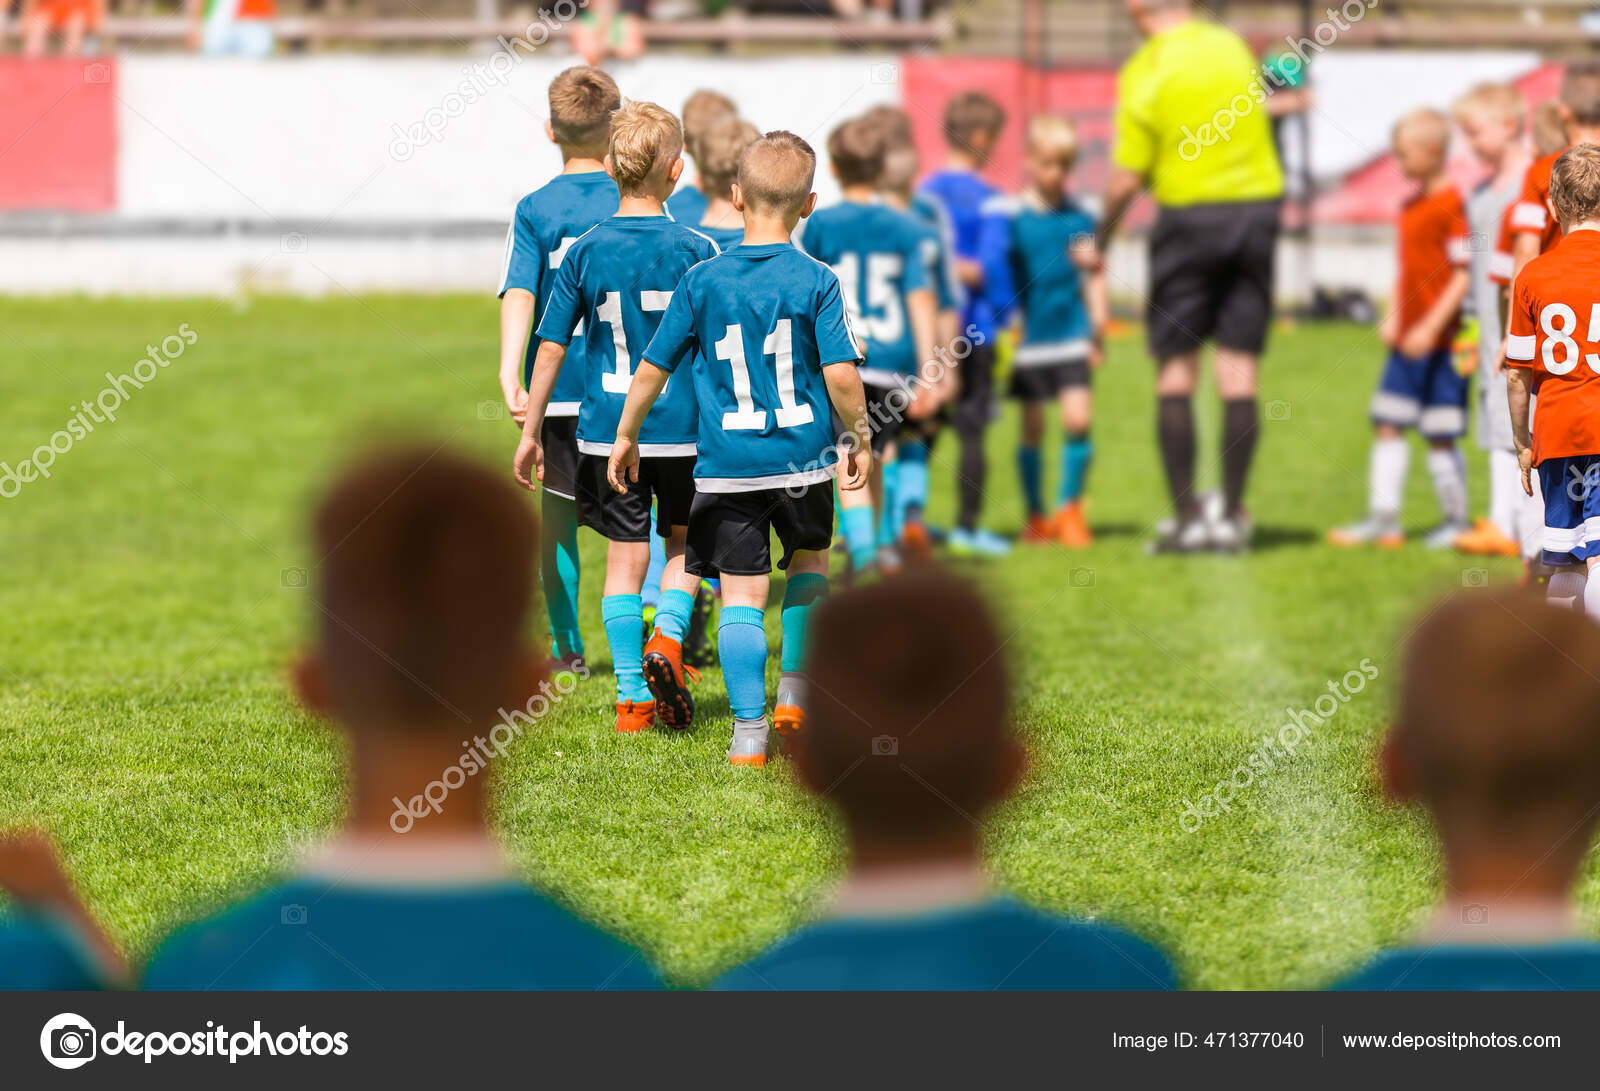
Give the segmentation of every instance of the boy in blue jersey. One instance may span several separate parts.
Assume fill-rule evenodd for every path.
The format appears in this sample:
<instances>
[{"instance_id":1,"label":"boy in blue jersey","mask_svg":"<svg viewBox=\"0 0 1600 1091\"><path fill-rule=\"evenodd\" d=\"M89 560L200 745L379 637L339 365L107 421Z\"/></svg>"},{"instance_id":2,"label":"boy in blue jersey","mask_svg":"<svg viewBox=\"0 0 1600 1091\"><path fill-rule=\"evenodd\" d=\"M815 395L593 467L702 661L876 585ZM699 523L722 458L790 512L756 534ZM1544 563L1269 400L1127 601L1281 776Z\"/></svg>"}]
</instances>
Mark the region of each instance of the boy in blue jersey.
<instances>
[{"instance_id":1,"label":"boy in blue jersey","mask_svg":"<svg viewBox=\"0 0 1600 1091\"><path fill-rule=\"evenodd\" d=\"M729 758L735 765L764 766L768 747L765 614L772 564L769 536L776 531L784 552L776 567L788 573L782 611L782 668L774 720L781 734L794 735L803 725L807 695L801 668L808 617L828 593L828 560L833 528L832 478L847 492L864 487L872 455L857 438L866 436L864 396L857 367L863 351L853 334L838 277L789 242L796 223L814 210L815 153L805 141L789 132L770 132L744 152L733 198L745 221L745 244L690 270L680 285L639 365L620 420L608 471L612 489L625 493L640 476L639 431L668 380L686 364L695 389L699 418L694 500L689 521L685 566L692 575L722 578L719 653L735 722ZM830 402L848 434L837 439L831 429Z\"/></svg>"},{"instance_id":2,"label":"boy in blue jersey","mask_svg":"<svg viewBox=\"0 0 1600 1091\"><path fill-rule=\"evenodd\" d=\"M701 151L698 165L701 187L708 202L696 229L713 239L722 250L732 249L742 243L744 235L743 214L732 204L732 188L737 179L739 162L745 150L762 135L750 122L732 116L726 116L714 124L701 139Z\"/></svg>"},{"instance_id":3,"label":"boy in blue jersey","mask_svg":"<svg viewBox=\"0 0 1600 1091\"><path fill-rule=\"evenodd\" d=\"M1428 812L1440 842L1446 894L1417 940L1382 953L1339 986L1348 989L1600 989L1600 943L1580 936L1574 894L1600 815L1600 630L1583 613L1557 607L1525 589L1463 594L1431 610L1410 637L1395 723L1379 756L1384 788L1391 800L1418 803Z\"/></svg>"},{"instance_id":4,"label":"boy in blue jersey","mask_svg":"<svg viewBox=\"0 0 1600 1091\"><path fill-rule=\"evenodd\" d=\"M975 91L958 94L947 105L942 123L949 151L945 167L925 180L921 192L939 202L949 219L956 256L956 274L967 295L961 321L970 332L971 350L958 364L959 391L951 419L961 447L958 471L958 518L949 540L950 550L958 555L996 556L1009 552L1009 541L979 526L987 468L983 439L992 416L993 401L994 343L1001 313L1009 306L1009 299L995 297L994 282L1004 279L1006 255L992 243L1001 237L991 222L1004 220L1005 204L1002 194L979 174L991 157L1007 117L1002 107L985 93Z\"/></svg>"},{"instance_id":5,"label":"boy in blue jersey","mask_svg":"<svg viewBox=\"0 0 1600 1091\"><path fill-rule=\"evenodd\" d=\"M1009 260L992 286L996 296L1013 300L1019 315L1020 334L1013 360L1010 395L1024 403L1018 467L1028 512L1024 541L1056 542L1069 548L1085 548L1093 540L1083 511L1082 498L1091 455L1089 434L1091 414L1090 371L1100 365L1108 306L1105 278L1095 234L1095 218L1064 192L1078 149L1075 127L1065 117L1039 116L1029 124L1024 163L1028 185L1013 207L1005 238L996 244L1008 252ZM1040 447L1045 427L1045 408L1056 402L1064 435L1054 516L1045 516Z\"/></svg>"},{"instance_id":6,"label":"boy in blue jersey","mask_svg":"<svg viewBox=\"0 0 1600 1091\"><path fill-rule=\"evenodd\" d=\"M936 410L901 432L894 465L884 467L886 517L880 527L880 539L896 543L902 557L915 562L931 559L931 542L924 520L928 494L928 464L931 446L942 426L945 407L954 402L960 389L955 361L948 353L963 335L960 318L964 295L957 279L949 222L937 200L914 190L921 167L908 113L896 107L881 104L862 115L885 133L884 168L879 180L880 199L888 206L910 214L922 226L924 251L931 267L938 304L934 353L938 363L930 389Z\"/></svg>"},{"instance_id":7,"label":"boy in blue jersey","mask_svg":"<svg viewBox=\"0 0 1600 1091\"><path fill-rule=\"evenodd\" d=\"M0 990L93 990L124 982L127 967L109 938L83 904L49 839L41 833L25 829L0 836L0 888L16 906L14 912L0 915Z\"/></svg>"},{"instance_id":8,"label":"boy in blue jersey","mask_svg":"<svg viewBox=\"0 0 1600 1091\"><path fill-rule=\"evenodd\" d=\"M527 386L541 342L528 334L539 322L557 270L571 242L618 209L618 193L603 164L612 112L621 106L621 95L612 79L600 70L581 66L565 69L550 85L547 136L561 148L563 173L519 202L509 233L501 286L500 384L512 419L521 427L526 418ZM577 469L576 420L583 393L581 369L575 365L564 369L544 418L542 442L550 461L541 504L545 535L540 575L554 644L554 669L575 669L582 662L583 646L577 618L579 575L575 474Z\"/></svg>"},{"instance_id":9,"label":"boy in blue jersey","mask_svg":"<svg viewBox=\"0 0 1600 1091\"><path fill-rule=\"evenodd\" d=\"M681 649L691 620L698 578L684 574L684 543L694 490L693 473L698 426L693 385L680 379L656 401L640 432L641 472L625 494L615 494L606 483L606 465L632 375L684 273L719 252L712 240L666 216L661 207L682 173L682 134L676 117L651 102L628 103L613 116L606 164L620 191L619 211L573 242L557 274L538 332L541 344L529 390L527 420L513 467L518 481L533 490L549 469L540 440L543 418L578 324L590 332L576 343L585 389L578 419L578 520L609 540L602 613L617 685L616 730L627 735L650 729L657 717L669 728L684 729L693 719L693 701L685 681ZM645 645L641 593L650 564L652 505L656 534L666 542L653 635Z\"/></svg>"},{"instance_id":10,"label":"boy in blue jersey","mask_svg":"<svg viewBox=\"0 0 1600 1091\"><path fill-rule=\"evenodd\" d=\"M894 460L896 438L909 420L926 420L938 405L934 389L923 380L923 367L932 365L937 303L925 233L915 219L879 201L877 189L884 165L886 141L882 127L862 118L841 123L830 135L828 145L832 169L842 188L842 202L811 215L800 234L799 245L837 274L854 327L863 334L865 358L860 372L867 400L873 468L867 491L840 495L841 520L853 570L859 574L880 560L891 569L895 560L886 543L880 543L880 516L885 506L885 463Z\"/></svg>"},{"instance_id":11,"label":"boy in blue jersey","mask_svg":"<svg viewBox=\"0 0 1600 1091\"><path fill-rule=\"evenodd\" d=\"M848 869L822 921L808 925L720 979L717 987L734 989L1171 989L1176 975L1167 958L1150 944L1120 929L1045 913L991 892L982 864L982 818L1016 788L1026 759L1013 728L1004 641L986 604L971 585L930 566L843 594L816 616L806 665L816 692L807 728L793 748L797 774L810 791L840 811L846 833Z\"/></svg>"},{"instance_id":12,"label":"boy in blue jersey","mask_svg":"<svg viewBox=\"0 0 1600 1091\"><path fill-rule=\"evenodd\" d=\"M708 201L702 156L702 139L713 126L724 119L737 116L736 105L722 93L708 89L698 89L685 100L681 115L686 154L696 167L696 179L694 183L685 182L666 202L667 213L681 224L696 225L703 219Z\"/></svg>"},{"instance_id":13,"label":"boy in blue jersey","mask_svg":"<svg viewBox=\"0 0 1600 1091\"><path fill-rule=\"evenodd\" d=\"M488 782L493 760L575 687L571 674L549 681L527 625L534 585L538 525L510 482L474 462L429 444L370 453L341 474L314 516L316 627L313 646L292 669L293 686L305 708L338 724L349 744L348 812L338 833L284 880L181 929L162 942L145 971L144 987L161 989L582 989L655 987L658 979L640 955L517 879L488 830Z\"/></svg>"}]
</instances>

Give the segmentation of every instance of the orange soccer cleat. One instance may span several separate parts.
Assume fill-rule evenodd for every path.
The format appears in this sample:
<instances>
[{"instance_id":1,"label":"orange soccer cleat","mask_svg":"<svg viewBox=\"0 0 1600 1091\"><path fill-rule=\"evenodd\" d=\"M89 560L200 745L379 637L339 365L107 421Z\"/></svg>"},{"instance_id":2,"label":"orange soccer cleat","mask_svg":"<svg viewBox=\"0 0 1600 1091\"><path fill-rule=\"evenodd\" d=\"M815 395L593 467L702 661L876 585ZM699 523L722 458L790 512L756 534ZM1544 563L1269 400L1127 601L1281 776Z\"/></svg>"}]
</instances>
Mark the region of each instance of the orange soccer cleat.
<instances>
[{"instance_id":1,"label":"orange soccer cleat","mask_svg":"<svg viewBox=\"0 0 1600 1091\"><path fill-rule=\"evenodd\" d=\"M805 722L805 712L800 706L791 704L779 704L774 708L773 726L780 736L786 738L794 736L803 730Z\"/></svg>"},{"instance_id":2,"label":"orange soccer cleat","mask_svg":"<svg viewBox=\"0 0 1600 1091\"><path fill-rule=\"evenodd\" d=\"M1369 519L1353 525L1328 531L1327 539L1330 544L1343 548L1374 546L1381 549L1400 549L1406 544L1404 534L1395 527L1382 525L1373 520Z\"/></svg>"},{"instance_id":3,"label":"orange soccer cleat","mask_svg":"<svg viewBox=\"0 0 1600 1091\"><path fill-rule=\"evenodd\" d=\"M1455 550L1472 555L1516 557L1521 554L1518 543L1506 535L1496 526L1486 519L1479 519L1471 530L1465 531L1454 538L1452 544Z\"/></svg>"},{"instance_id":4,"label":"orange soccer cleat","mask_svg":"<svg viewBox=\"0 0 1600 1091\"><path fill-rule=\"evenodd\" d=\"M1074 549L1086 548L1092 544L1092 534L1086 520L1081 501L1074 501L1062 506L1056 517L1056 525L1058 540L1063 547Z\"/></svg>"},{"instance_id":5,"label":"orange soccer cleat","mask_svg":"<svg viewBox=\"0 0 1600 1091\"><path fill-rule=\"evenodd\" d=\"M649 730L654 724L656 717L656 703L652 701L623 701L616 704L617 717L615 730L620 734L636 734Z\"/></svg>"},{"instance_id":6,"label":"orange soccer cleat","mask_svg":"<svg viewBox=\"0 0 1600 1091\"><path fill-rule=\"evenodd\" d=\"M694 703L685 678L698 682L699 676L694 667L683 665L681 643L657 630L645 645L642 664L645 680L655 700L653 707L666 727L677 730L685 729L692 723L694 715Z\"/></svg>"},{"instance_id":7,"label":"orange soccer cleat","mask_svg":"<svg viewBox=\"0 0 1600 1091\"><path fill-rule=\"evenodd\" d=\"M1047 517L1041 513L1032 513L1029 517L1020 537L1021 542L1025 544L1050 544L1057 540L1059 529L1058 518Z\"/></svg>"},{"instance_id":8,"label":"orange soccer cleat","mask_svg":"<svg viewBox=\"0 0 1600 1091\"><path fill-rule=\"evenodd\" d=\"M932 561L932 543L926 525L908 522L902 531L900 543L900 552L902 560L908 564L926 564Z\"/></svg>"}]
</instances>

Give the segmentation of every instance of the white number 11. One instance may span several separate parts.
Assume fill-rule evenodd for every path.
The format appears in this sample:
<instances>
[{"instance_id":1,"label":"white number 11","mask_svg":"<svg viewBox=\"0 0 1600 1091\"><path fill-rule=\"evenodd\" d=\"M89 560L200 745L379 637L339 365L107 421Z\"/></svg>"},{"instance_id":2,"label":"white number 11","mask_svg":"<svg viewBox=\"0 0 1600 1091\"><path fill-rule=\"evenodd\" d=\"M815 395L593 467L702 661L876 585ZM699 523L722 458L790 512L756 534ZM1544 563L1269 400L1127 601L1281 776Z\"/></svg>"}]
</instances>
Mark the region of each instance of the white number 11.
<instances>
[{"instance_id":1,"label":"white number 11","mask_svg":"<svg viewBox=\"0 0 1600 1091\"><path fill-rule=\"evenodd\" d=\"M781 319L763 343L763 354L774 357L774 371L780 404L773 410L777 426L786 428L809 424L815 419L812 406L796 402L791 319ZM715 344L717 358L728 362L732 372L736 409L724 413L722 423L724 430L762 430L766 424L766 411L756 408L740 326L729 324L725 336Z\"/></svg>"}]
</instances>

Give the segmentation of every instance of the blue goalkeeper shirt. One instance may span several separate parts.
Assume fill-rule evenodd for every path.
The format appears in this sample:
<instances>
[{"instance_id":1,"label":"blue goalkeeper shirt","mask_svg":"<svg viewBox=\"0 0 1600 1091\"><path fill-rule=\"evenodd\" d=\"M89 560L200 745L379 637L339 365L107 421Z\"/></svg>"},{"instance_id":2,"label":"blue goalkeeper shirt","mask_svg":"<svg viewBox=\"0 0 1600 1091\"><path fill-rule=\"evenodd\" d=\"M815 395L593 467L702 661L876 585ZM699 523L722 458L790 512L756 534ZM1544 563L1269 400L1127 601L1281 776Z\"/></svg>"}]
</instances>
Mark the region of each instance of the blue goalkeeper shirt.
<instances>
[{"instance_id":1,"label":"blue goalkeeper shirt","mask_svg":"<svg viewBox=\"0 0 1600 1091\"><path fill-rule=\"evenodd\" d=\"M978 904L907 916L838 918L806 926L747 963L725 974L713 986L720 989L835 990L1168 990L1176 988L1176 972L1166 956L1149 943L1115 927L1054 916L1002 897Z\"/></svg>"},{"instance_id":2,"label":"blue goalkeeper shirt","mask_svg":"<svg viewBox=\"0 0 1600 1091\"><path fill-rule=\"evenodd\" d=\"M524 289L532 294L535 301L533 328L537 331L557 271L570 245L593 226L616 213L620 199L616 185L607 173L597 171L560 175L519 202L508 232L499 294L502 298L509 289ZM584 393L581 367L572 360L570 352L551 397L546 416L576 416ZM522 383L527 386L539 345L537 334L527 341Z\"/></svg>"},{"instance_id":3,"label":"blue goalkeeper shirt","mask_svg":"<svg viewBox=\"0 0 1600 1091\"><path fill-rule=\"evenodd\" d=\"M691 367L699 418L696 487L703 492L739 492L799 486L832 479L837 455L823 368L829 364L858 361L863 353L851 327L836 274L789 243L741 246L693 267L682 280L643 358L671 373L685 365Z\"/></svg>"},{"instance_id":4,"label":"blue goalkeeper shirt","mask_svg":"<svg viewBox=\"0 0 1600 1091\"><path fill-rule=\"evenodd\" d=\"M633 374L681 280L691 267L718 254L718 248L709 238L664 216L614 216L596 226L573 243L557 273L538 335L541 339L568 344L573 326L582 323L589 332L574 343L570 353L579 357L585 387L577 428L578 449L588 455L610 454ZM698 426L692 380L685 377L669 381L650 411L638 436L641 457L694 456Z\"/></svg>"},{"instance_id":5,"label":"blue goalkeeper shirt","mask_svg":"<svg viewBox=\"0 0 1600 1091\"><path fill-rule=\"evenodd\" d=\"M995 245L1005 236L994 231L994 222L1005 220L1004 206L993 201L1002 193L976 173L962 170L942 170L927 178L918 192L937 201L949 221L954 253L957 258L978 263L983 270L984 283L976 289L968 288L961 322L992 343L1010 299L997 296L994 289L997 277L1004 280L1007 255Z\"/></svg>"}]
</instances>

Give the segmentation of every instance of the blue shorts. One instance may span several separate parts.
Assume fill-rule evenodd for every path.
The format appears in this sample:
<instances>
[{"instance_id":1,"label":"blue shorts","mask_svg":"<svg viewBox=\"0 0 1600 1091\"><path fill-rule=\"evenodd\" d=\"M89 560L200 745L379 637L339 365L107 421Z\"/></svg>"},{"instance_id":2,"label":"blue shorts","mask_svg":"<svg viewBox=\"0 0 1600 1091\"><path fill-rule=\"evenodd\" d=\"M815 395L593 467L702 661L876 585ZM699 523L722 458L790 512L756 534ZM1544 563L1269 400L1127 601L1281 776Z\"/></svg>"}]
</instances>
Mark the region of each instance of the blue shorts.
<instances>
[{"instance_id":1,"label":"blue shorts","mask_svg":"<svg viewBox=\"0 0 1600 1091\"><path fill-rule=\"evenodd\" d=\"M1600 554L1600 455L1580 455L1545 459L1538 468L1541 489L1544 499L1544 520L1543 561L1550 565L1568 565L1585 563L1587 559Z\"/></svg>"},{"instance_id":2,"label":"blue shorts","mask_svg":"<svg viewBox=\"0 0 1600 1091\"><path fill-rule=\"evenodd\" d=\"M1422 436L1431 439L1455 439L1466 435L1469 380L1455 369L1452 351L1441 348L1421 358L1406 357L1397 350L1391 351L1370 406L1373 423L1405 428L1416 427Z\"/></svg>"}]
</instances>

